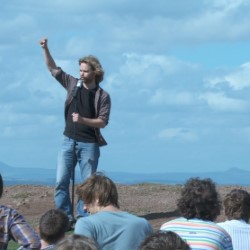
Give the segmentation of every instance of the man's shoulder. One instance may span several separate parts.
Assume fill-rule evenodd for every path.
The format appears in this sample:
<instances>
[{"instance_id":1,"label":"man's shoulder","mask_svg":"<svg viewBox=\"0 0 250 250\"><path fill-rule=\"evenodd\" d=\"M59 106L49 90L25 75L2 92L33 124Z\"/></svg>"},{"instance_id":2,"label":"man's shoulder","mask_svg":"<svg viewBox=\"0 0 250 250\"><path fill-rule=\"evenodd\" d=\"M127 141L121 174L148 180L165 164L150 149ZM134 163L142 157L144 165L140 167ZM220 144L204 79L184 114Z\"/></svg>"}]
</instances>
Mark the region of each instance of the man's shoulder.
<instances>
[{"instance_id":1,"label":"man's shoulder","mask_svg":"<svg viewBox=\"0 0 250 250\"><path fill-rule=\"evenodd\" d=\"M187 221L185 218L181 217L179 218L178 218L167 221L161 225L160 229L163 230L165 229L163 228L166 228L174 224L176 224L183 223Z\"/></svg>"},{"instance_id":2,"label":"man's shoulder","mask_svg":"<svg viewBox=\"0 0 250 250\"><path fill-rule=\"evenodd\" d=\"M215 228L213 229L220 228L220 226L219 225L212 221L205 220L193 218L194 219L187 219L183 217L180 217L166 222L161 226L161 230L162 229L174 226L175 227L200 227L198 228L202 227L204 228L209 227L210 229Z\"/></svg>"},{"instance_id":3,"label":"man's shoulder","mask_svg":"<svg viewBox=\"0 0 250 250\"><path fill-rule=\"evenodd\" d=\"M19 214L17 211L17 210L14 209L4 205L0 205L0 216L4 216L8 215Z\"/></svg>"},{"instance_id":4,"label":"man's shoulder","mask_svg":"<svg viewBox=\"0 0 250 250\"><path fill-rule=\"evenodd\" d=\"M130 213L123 211L116 212L108 211L101 211L86 217L82 217L81 219L83 223L88 222L92 222L105 220L120 219L122 218L123 219L135 221L142 222L147 222L147 220L146 219Z\"/></svg>"},{"instance_id":5,"label":"man's shoulder","mask_svg":"<svg viewBox=\"0 0 250 250\"><path fill-rule=\"evenodd\" d=\"M110 96L108 92L101 87L99 85L97 88L97 92L101 95L99 96L105 97L109 97Z\"/></svg>"},{"instance_id":6,"label":"man's shoulder","mask_svg":"<svg viewBox=\"0 0 250 250\"><path fill-rule=\"evenodd\" d=\"M250 224L249 224L243 220L225 220L227 221L217 223L218 226L225 228L242 228L246 229L250 231Z\"/></svg>"}]
</instances>

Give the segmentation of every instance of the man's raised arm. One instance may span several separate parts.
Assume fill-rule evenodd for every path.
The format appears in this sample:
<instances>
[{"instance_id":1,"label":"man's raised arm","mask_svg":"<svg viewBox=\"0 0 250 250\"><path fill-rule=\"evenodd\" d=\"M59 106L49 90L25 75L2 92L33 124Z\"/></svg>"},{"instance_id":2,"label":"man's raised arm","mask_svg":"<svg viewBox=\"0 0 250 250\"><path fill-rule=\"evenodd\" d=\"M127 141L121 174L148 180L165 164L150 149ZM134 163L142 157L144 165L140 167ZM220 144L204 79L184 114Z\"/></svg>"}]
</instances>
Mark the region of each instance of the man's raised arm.
<instances>
[{"instance_id":1,"label":"man's raised arm","mask_svg":"<svg viewBox=\"0 0 250 250\"><path fill-rule=\"evenodd\" d=\"M57 66L53 58L50 53L49 49L48 48L48 40L47 38L43 38L40 40L40 44L43 50L44 55L45 59L45 62L49 71L56 70L58 70Z\"/></svg>"}]
</instances>

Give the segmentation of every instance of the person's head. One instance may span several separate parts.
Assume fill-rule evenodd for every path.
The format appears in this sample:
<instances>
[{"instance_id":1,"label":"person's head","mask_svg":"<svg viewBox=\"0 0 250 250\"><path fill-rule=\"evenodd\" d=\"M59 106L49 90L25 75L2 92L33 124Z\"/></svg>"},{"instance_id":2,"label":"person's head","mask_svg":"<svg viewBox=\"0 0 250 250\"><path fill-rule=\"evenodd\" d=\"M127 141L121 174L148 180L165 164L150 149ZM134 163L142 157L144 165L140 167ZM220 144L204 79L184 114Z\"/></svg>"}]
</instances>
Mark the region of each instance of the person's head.
<instances>
[{"instance_id":1,"label":"person's head","mask_svg":"<svg viewBox=\"0 0 250 250\"><path fill-rule=\"evenodd\" d=\"M229 220L235 219L238 220L242 219L246 221L247 222L249 221L250 213L250 195L247 191L240 189L234 189L224 197L224 206L225 214Z\"/></svg>"},{"instance_id":2,"label":"person's head","mask_svg":"<svg viewBox=\"0 0 250 250\"><path fill-rule=\"evenodd\" d=\"M104 71L101 64L97 58L94 56L90 55L79 59L80 73L80 78L83 80L88 82L89 81L94 79L95 83L98 84L103 80L104 75Z\"/></svg>"},{"instance_id":3,"label":"person's head","mask_svg":"<svg viewBox=\"0 0 250 250\"><path fill-rule=\"evenodd\" d=\"M216 191L216 187L214 182L210 178L204 179L194 178L190 178L185 184L181 192L181 196L178 201L177 205L182 215L183 216L188 219L195 218L206 220L214 221L220 213L221 207L221 203L218 192Z\"/></svg>"},{"instance_id":4,"label":"person's head","mask_svg":"<svg viewBox=\"0 0 250 250\"><path fill-rule=\"evenodd\" d=\"M85 208L88 212L92 214L97 212L102 208L107 206L112 205L118 208L119 208L118 199L118 194L116 186L112 180L100 173L94 173L93 175L89 177L86 181L77 188L76 192L80 199L84 201L85 207Z\"/></svg>"},{"instance_id":5,"label":"person's head","mask_svg":"<svg viewBox=\"0 0 250 250\"><path fill-rule=\"evenodd\" d=\"M62 211L58 209L51 209L44 213L41 217L39 223L39 231L41 239L45 241L48 244L54 244L60 240L65 236L65 232L66 232L69 226L69 220L66 214Z\"/></svg>"},{"instance_id":6,"label":"person's head","mask_svg":"<svg viewBox=\"0 0 250 250\"><path fill-rule=\"evenodd\" d=\"M71 234L73 235L69 235L55 245L54 250L97 250L99 249L96 243L91 239L81 235Z\"/></svg>"},{"instance_id":7,"label":"person's head","mask_svg":"<svg viewBox=\"0 0 250 250\"><path fill-rule=\"evenodd\" d=\"M1 173L0 175L0 199L2 197L3 191L3 179Z\"/></svg>"},{"instance_id":8,"label":"person's head","mask_svg":"<svg viewBox=\"0 0 250 250\"><path fill-rule=\"evenodd\" d=\"M148 236L141 244L138 250L190 250L189 246L180 236L173 232L169 231L160 231L160 230Z\"/></svg>"}]
</instances>

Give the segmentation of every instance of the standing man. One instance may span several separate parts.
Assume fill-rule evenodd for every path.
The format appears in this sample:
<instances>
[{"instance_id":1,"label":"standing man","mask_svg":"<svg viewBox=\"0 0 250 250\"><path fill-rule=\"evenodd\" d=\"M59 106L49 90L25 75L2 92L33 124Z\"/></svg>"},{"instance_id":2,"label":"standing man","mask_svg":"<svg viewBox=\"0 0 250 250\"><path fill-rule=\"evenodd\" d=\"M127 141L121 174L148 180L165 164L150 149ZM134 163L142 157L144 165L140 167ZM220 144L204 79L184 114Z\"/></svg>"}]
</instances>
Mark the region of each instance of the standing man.
<instances>
[{"instance_id":1,"label":"standing man","mask_svg":"<svg viewBox=\"0 0 250 250\"><path fill-rule=\"evenodd\" d=\"M67 97L65 103L65 124L64 137L61 150L58 155L55 194L55 200L56 208L63 210L67 214L72 225L74 222L74 218L72 206L70 198L69 189L70 180L74 172L75 167L78 161L80 168L81 178L83 182L96 171L100 154L99 147L107 144L100 132L100 128L104 128L108 124L111 105L110 95L102 89L99 85L103 78L104 72L98 59L93 56L87 56L79 59L80 79L74 77L64 72L61 68L57 66L48 48L48 42L45 37L39 41L44 54L46 64L53 77L67 90ZM83 209L83 201L78 201L77 208L77 216L83 217L88 215Z\"/></svg>"}]
</instances>

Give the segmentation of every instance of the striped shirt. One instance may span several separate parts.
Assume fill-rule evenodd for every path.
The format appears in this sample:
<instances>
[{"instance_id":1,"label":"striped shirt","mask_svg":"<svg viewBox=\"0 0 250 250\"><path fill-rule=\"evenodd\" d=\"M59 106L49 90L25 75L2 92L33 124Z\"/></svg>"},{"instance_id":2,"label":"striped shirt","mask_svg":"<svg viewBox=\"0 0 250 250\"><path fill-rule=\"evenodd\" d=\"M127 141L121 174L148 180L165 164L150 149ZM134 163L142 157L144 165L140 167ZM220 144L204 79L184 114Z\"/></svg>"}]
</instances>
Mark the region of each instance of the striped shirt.
<instances>
[{"instance_id":1,"label":"striped shirt","mask_svg":"<svg viewBox=\"0 0 250 250\"><path fill-rule=\"evenodd\" d=\"M233 249L236 250L245 250L250 249L250 225L243 220L229 220L231 221L227 221L220 223L217 224L222 227L228 232L232 239L233 245Z\"/></svg>"},{"instance_id":2,"label":"striped shirt","mask_svg":"<svg viewBox=\"0 0 250 250\"><path fill-rule=\"evenodd\" d=\"M177 219L167 222L161 226L161 230L168 231L172 231L178 234L182 239L186 241L192 250L233 250L232 242L230 237L228 233L222 228L215 223L210 221L206 221L198 219L177 218Z\"/></svg>"}]
</instances>

